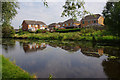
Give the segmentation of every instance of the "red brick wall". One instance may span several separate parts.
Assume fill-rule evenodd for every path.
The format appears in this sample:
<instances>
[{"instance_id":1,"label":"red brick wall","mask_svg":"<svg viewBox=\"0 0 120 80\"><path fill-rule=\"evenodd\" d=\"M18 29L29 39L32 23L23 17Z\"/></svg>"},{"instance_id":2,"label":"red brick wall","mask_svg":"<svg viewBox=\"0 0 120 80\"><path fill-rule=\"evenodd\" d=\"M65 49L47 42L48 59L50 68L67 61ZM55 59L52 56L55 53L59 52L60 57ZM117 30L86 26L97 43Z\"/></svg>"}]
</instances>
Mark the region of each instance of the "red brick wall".
<instances>
[{"instance_id":1,"label":"red brick wall","mask_svg":"<svg viewBox=\"0 0 120 80\"><path fill-rule=\"evenodd\" d=\"M22 25L22 29L23 31L27 31L28 29L28 25L23 21Z\"/></svg>"}]
</instances>

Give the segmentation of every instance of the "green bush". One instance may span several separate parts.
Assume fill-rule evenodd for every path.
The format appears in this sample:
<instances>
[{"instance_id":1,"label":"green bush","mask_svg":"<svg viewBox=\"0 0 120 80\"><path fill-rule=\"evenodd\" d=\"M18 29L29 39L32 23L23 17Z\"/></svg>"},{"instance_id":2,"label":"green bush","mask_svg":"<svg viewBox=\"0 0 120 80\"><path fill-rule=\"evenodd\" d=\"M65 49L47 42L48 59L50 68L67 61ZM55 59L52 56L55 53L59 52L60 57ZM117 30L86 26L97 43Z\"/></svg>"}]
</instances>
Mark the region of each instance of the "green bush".
<instances>
[{"instance_id":1,"label":"green bush","mask_svg":"<svg viewBox=\"0 0 120 80\"><path fill-rule=\"evenodd\" d=\"M38 33L44 33L48 32L48 31L44 29L43 31L43 29L39 29L35 32Z\"/></svg>"},{"instance_id":2,"label":"green bush","mask_svg":"<svg viewBox=\"0 0 120 80\"><path fill-rule=\"evenodd\" d=\"M13 27L11 26L6 26L2 27L2 37L6 38L13 37L14 37L15 33L15 31Z\"/></svg>"},{"instance_id":3,"label":"green bush","mask_svg":"<svg viewBox=\"0 0 120 80\"><path fill-rule=\"evenodd\" d=\"M38 33L42 33L42 31L43 30L39 29L35 32Z\"/></svg>"},{"instance_id":4,"label":"green bush","mask_svg":"<svg viewBox=\"0 0 120 80\"><path fill-rule=\"evenodd\" d=\"M30 33L27 31L21 31L17 34L22 35Z\"/></svg>"},{"instance_id":5,"label":"green bush","mask_svg":"<svg viewBox=\"0 0 120 80\"><path fill-rule=\"evenodd\" d=\"M74 29L59 29L55 31L57 32L71 32L80 31L80 28L76 28Z\"/></svg>"}]
</instances>

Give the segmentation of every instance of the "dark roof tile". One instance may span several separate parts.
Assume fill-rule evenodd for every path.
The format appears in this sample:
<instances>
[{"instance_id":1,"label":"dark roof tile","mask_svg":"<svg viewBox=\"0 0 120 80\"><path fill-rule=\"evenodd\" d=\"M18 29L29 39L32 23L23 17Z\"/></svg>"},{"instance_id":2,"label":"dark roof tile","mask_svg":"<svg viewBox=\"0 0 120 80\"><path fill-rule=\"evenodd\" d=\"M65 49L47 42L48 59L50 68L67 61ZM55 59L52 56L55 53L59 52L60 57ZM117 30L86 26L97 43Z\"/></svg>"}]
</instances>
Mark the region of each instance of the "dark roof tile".
<instances>
[{"instance_id":1,"label":"dark roof tile","mask_svg":"<svg viewBox=\"0 0 120 80\"><path fill-rule=\"evenodd\" d=\"M46 25L44 22L40 21L28 20L23 20L27 23L25 24L37 24L42 25L40 24L45 25Z\"/></svg>"}]
</instances>

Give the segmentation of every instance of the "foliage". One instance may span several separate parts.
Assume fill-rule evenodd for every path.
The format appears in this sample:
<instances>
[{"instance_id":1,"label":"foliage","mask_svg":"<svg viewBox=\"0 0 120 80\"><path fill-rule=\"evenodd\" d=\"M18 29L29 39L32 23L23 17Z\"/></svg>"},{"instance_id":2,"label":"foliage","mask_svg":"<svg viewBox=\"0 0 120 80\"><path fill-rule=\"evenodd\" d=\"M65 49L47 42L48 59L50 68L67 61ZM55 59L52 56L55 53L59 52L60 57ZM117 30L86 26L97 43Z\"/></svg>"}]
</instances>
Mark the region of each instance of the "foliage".
<instances>
[{"instance_id":1,"label":"foliage","mask_svg":"<svg viewBox=\"0 0 120 80\"><path fill-rule=\"evenodd\" d=\"M15 35L15 31L13 27L11 26L5 26L7 27L2 27L2 37L6 37L5 38L9 37L13 37Z\"/></svg>"},{"instance_id":2,"label":"foliage","mask_svg":"<svg viewBox=\"0 0 120 80\"><path fill-rule=\"evenodd\" d=\"M2 57L2 76L3 80L5 78L33 78L31 75L23 70L22 69L11 62L8 60L10 59L8 59L3 56ZM1 54L0 56L1 58Z\"/></svg>"},{"instance_id":3,"label":"foliage","mask_svg":"<svg viewBox=\"0 0 120 80\"><path fill-rule=\"evenodd\" d=\"M21 35L30 33L28 31L24 31L20 30L18 34Z\"/></svg>"},{"instance_id":4,"label":"foliage","mask_svg":"<svg viewBox=\"0 0 120 80\"><path fill-rule=\"evenodd\" d=\"M15 0L12 2L2 2L2 17L3 27L7 25L10 25L10 21L14 18L17 13L17 9L19 9L18 3L16 2L15 1Z\"/></svg>"},{"instance_id":5,"label":"foliage","mask_svg":"<svg viewBox=\"0 0 120 80\"><path fill-rule=\"evenodd\" d=\"M79 17L82 17L87 14L91 14L89 12L85 10L84 4L85 4L84 0L80 1L82 0L66 0L64 7L63 5L64 11L62 13L62 18L63 16L67 17L71 17L76 20L78 16Z\"/></svg>"},{"instance_id":6,"label":"foliage","mask_svg":"<svg viewBox=\"0 0 120 80\"><path fill-rule=\"evenodd\" d=\"M80 31L80 28L75 28L73 29L59 29L55 31L57 32L69 32Z\"/></svg>"},{"instance_id":7,"label":"foliage","mask_svg":"<svg viewBox=\"0 0 120 80\"><path fill-rule=\"evenodd\" d=\"M39 29L35 32L38 33L46 33L48 31L44 29Z\"/></svg>"},{"instance_id":8,"label":"foliage","mask_svg":"<svg viewBox=\"0 0 120 80\"><path fill-rule=\"evenodd\" d=\"M87 29L89 30L86 29L84 33L84 29L83 29L79 32L74 32L60 33L55 32L53 33L47 33L41 34L43 33L37 33L35 34L31 33L20 35L19 34L15 35L16 38L20 38L27 39L25 38L29 39L33 39L44 40L68 40L77 41L84 40L88 40L92 41L93 39L99 41L106 41L104 40L109 41L110 40L111 41L112 40L116 41L120 38L110 35L109 33L105 33L106 31L105 30L101 31L102 30L95 31L97 30L92 31L94 30L91 30ZM94 35L94 39L93 37Z\"/></svg>"},{"instance_id":9,"label":"foliage","mask_svg":"<svg viewBox=\"0 0 120 80\"><path fill-rule=\"evenodd\" d=\"M105 18L104 24L105 22L105 24L108 28L108 29L112 34L120 37L120 26L119 28L120 24L120 1L118 2L107 2L104 10L103 9L103 14Z\"/></svg>"}]
</instances>

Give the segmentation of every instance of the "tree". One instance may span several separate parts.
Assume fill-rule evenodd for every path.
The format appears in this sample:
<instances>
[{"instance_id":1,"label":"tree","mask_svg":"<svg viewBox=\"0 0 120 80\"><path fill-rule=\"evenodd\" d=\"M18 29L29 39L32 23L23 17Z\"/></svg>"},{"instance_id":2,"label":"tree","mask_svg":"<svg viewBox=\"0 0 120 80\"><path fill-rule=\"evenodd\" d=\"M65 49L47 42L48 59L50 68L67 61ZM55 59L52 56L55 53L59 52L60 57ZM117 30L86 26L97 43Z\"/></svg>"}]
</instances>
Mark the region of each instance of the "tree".
<instances>
[{"instance_id":1,"label":"tree","mask_svg":"<svg viewBox=\"0 0 120 80\"><path fill-rule=\"evenodd\" d=\"M81 17L79 18L84 17L84 15L89 14L91 13L87 11L86 10L84 6L85 3L84 0L80 1L82 0L66 0L64 7L63 5L64 11L62 13L62 18L63 16L67 17L71 17L76 20L78 17Z\"/></svg>"},{"instance_id":2,"label":"tree","mask_svg":"<svg viewBox=\"0 0 120 80\"><path fill-rule=\"evenodd\" d=\"M13 27L11 26L5 26L7 27L2 27L2 35L4 38L13 37L14 37L15 33L15 31Z\"/></svg>"},{"instance_id":3,"label":"tree","mask_svg":"<svg viewBox=\"0 0 120 80\"><path fill-rule=\"evenodd\" d=\"M14 2L2 2L2 20L1 20L3 24L2 25L2 37L10 37L14 36L15 32L14 28L9 24L11 24L11 20L14 18L17 13L17 7L19 10L19 6L17 2L13 1Z\"/></svg>"},{"instance_id":4,"label":"tree","mask_svg":"<svg viewBox=\"0 0 120 80\"><path fill-rule=\"evenodd\" d=\"M12 1L14 2L2 2L2 20L3 26L2 24L3 27L7 26L11 24L10 21L14 18L17 13L17 9L19 9L19 7L18 2Z\"/></svg>"},{"instance_id":5,"label":"tree","mask_svg":"<svg viewBox=\"0 0 120 80\"><path fill-rule=\"evenodd\" d=\"M103 15L105 18L104 23L107 27L108 29L113 35L118 36L120 37L120 1L118 2L107 2L105 7L103 11Z\"/></svg>"}]
</instances>

